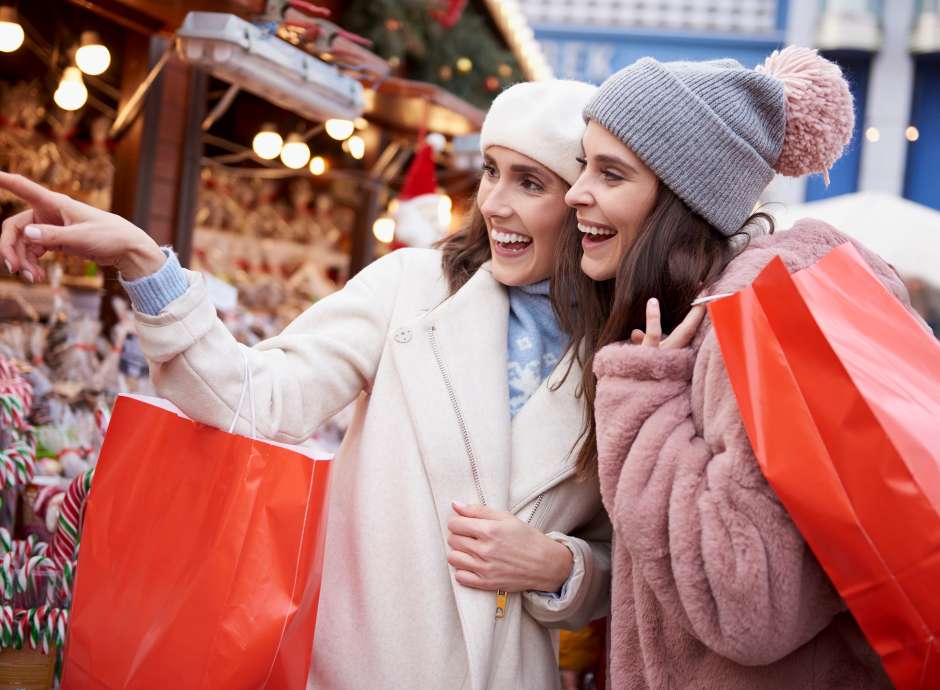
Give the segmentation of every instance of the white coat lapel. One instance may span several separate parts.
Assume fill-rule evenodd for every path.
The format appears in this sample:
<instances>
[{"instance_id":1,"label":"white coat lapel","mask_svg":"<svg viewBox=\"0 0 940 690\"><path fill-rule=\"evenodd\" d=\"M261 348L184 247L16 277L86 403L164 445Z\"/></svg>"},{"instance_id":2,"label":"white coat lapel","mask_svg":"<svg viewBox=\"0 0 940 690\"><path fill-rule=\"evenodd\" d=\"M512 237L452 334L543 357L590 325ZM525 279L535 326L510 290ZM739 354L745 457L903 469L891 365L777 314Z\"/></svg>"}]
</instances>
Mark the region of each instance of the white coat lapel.
<instances>
[{"instance_id":1,"label":"white coat lapel","mask_svg":"<svg viewBox=\"0 0 940 690\"><path fill-rule=\"evenodd\" d=\"M581 380L581 368L575 363L566 379L556 390L552 390L564 375L571 357L570 352L517 413L512 423L512 462L510 484L509 510L515 513L541 494L574 474L576 455L572 450L580 434L585 412L583 400L574 395Z\"/></svg>"},{"instance_id":2,"label":"white coat lapel","mask_svg":"<svg viewBox=\"0 0 940 690\"><path fill-rule=\"evenodd\" d=\"M392 350L413 423L440 522L442 540L447 541L447 522L453 514L451 500L478 503L477 482L489 506L506 511L509 500L511 422L508 406L507 353L508 298L504 287L495 281L486 267L480 269L463 288L430 312L394 330ZM451 578L467 646L473 690L483 690L489 673L495 620L495 594L463 587ZM471 468L470 454L475 460L476 472Z\"/></svg>"}]
</instances>

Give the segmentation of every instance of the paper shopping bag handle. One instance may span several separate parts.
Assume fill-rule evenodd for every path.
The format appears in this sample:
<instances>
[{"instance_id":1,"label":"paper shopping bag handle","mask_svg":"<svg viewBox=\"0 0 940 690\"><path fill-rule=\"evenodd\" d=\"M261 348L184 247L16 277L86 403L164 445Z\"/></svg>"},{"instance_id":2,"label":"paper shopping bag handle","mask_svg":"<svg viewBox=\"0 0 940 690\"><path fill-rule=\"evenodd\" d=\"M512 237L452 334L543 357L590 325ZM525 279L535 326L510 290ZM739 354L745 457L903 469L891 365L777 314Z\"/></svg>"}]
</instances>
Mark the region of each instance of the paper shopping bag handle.
<instances>
[{"instance_id":1,"label":"paper shopping bag handle","mask_svg":"<svg viewBox=\"0 0 940 690\"><path fill-rule=\"evenodd\" d=\"M250 438L256 438L256 423L252 376L251 368L247 354L244 347L240 348L242 354L245 367L245 374L238 404L235 410L228 432L233 434L238 421L247 390L249 400L250 414Z\"/></svg>"}]
</instances>

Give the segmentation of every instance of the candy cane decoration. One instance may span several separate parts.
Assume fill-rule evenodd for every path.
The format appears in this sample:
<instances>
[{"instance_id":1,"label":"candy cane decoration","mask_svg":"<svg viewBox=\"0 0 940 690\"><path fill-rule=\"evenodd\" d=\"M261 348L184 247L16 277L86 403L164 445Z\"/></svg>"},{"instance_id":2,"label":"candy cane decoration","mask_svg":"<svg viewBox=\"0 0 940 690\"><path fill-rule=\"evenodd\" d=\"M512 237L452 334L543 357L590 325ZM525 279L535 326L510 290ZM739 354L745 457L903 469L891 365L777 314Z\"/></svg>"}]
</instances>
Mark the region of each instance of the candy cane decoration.
<instances>
[{"instance_id":1,"label":"candy cane decoration","mask_svg":"<svg viewBox=\"0 0 940 690\"><path fill-rule=\"evenodd\" d=\"M41 488L36 495L33 504L33 509L38 518L44 522L49 530L53 531L57 522L57 518L60 499L56 498L60 496L64 497L65 490L57 486L47 486ZM55 505L55 521L50 521L49 513L53 508ZM0 534L0 540L2 540L2 534Z\"/></svg>"},{"instance_id":2,"label":"candy cane decoration","mask_svg":"<svg viewBox=\"0 0 940 690\"><path fill-rule=\"evenodd\" d=\"M64 564L74 559L81 529L82 506L90 490L94 472L93 468L75 478L69 486L66 492L66 496L61 506L57 530L53 538L52 547L52 558L59 568L63 568Z\"/></svg>"},{"instance_id":3,"label":"candy cane decoration","mask_svg":"<svg viewBox=\"0 0 940 690\"><path fill-rule=\"evenodd\" d=\"M8 359L0 358L0 425L7 427L11 426L24 430L29 427L27 420L32 404L32 387L15 366Z\"/></svg>"},{"instance_id":4,"label":"candy cane decoration","mask_svg":"<svg viewBox=\"0 0 940 690\"><path fill-rule=\"evenodd\" d=\"M52 652L53 647L60 647L65 644L69 615L67 609L53 608L44 606L30 609L15 609L9 606L0 607L0 647L5 648L21 649L28 646L33 649L41 649L42 653L47 655Z\"/></svg>"},{"instance_id":5,"label":"candy cane decoration","mask_svg":"<svg viewBox=\"0 0 940 690\"><path fill-rule=\"evenodd\" d=\"M0 646L7 649L13 645L14 613L12 606L4 606L0 608Z\"/></svg>"},{"instance_id":6,"label":"candy cane decoration","mask_svg":"<svg viewBox=\"0 0 940 690\"><path fill-rule=\"evenodd\" d=\"M36 452L35 436L31 433L25 433L5 449L0 449L0 489L26 484L30 482L35 474Z\"/></svg>"},{"instance_id":7,"label":"candy cane decoration","mask_svg":"<svg viewBox=\"0 0 940 690\"><path fill-rule=\"evenodd\" d=\"M27 418L29 413L31 396L26 398L19 394L7 393L2 393L0 396L0 425L7 428L11 427L21 429L28 427Z\"/></svg>"}]
</instances>

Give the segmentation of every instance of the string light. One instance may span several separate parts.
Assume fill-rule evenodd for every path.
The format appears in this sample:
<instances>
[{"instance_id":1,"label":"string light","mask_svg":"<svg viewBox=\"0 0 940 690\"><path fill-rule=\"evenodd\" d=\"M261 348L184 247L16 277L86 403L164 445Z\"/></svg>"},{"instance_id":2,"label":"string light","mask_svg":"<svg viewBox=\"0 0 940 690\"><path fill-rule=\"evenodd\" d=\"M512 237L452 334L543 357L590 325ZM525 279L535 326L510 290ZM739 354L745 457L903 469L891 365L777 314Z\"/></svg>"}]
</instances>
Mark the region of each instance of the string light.
<instances>
[{"instance_id":1,"label":"string light","mask_svg":"<svg viewBox=\"0 0 940 690\"><path fill-rule=\"evenodd\" d=\"M880 134L879 130L875 127L869 127L865 133L866 139L870 142L874 143L878 142L880 138Z\"/></svg>"},{"instance_id":2,"label":"string light","mask_svg":"<svg viewBox=\"0 0 940 690\"><path fill-rule=\"evenodd\" d=\"M355 135L346 140L344 146L352 157L357 160L361 160L365 154L365 143L363 139L357 135Z\"/></svg>"},{"instance_id":3,"label":"string light","mask_svg":"<svg viewBox=\"0 0 940 690\"><path fill-rule=\"evenodd\" d=\"M335 140L341 141L345 140L351 136L355 129L355 125L353 121L342 119L328 119L325 123L325 129L328 135Z\"/></svg>"},{"instance_id":4,"label":"string light","mask_svg":"<svg viewBox=\"0 0 940 690\"><path fill-rule=\"evenodd\" d=\"M310 160L311 156L311 151L301 135L297 133L292 133L288 135L280 154L280 159L285 166L292 169L298 170L306 166Z\"/></svg>"},{"instance_id":5,"label":"string light","mask_svg":"<svg viewBox=\"0 0 940 690\"><path fill-rule=\"evenodd\" d=\"M311 159L309 167L310 172L315 176L319 176L326 172L327 166L326 160L320 156L316 156Z\"/></svg>"},{"instance_id":6,"label":"string light","mask_svg":"<svg viewBox=\"0 0 940 690\"><path fill-rule=\"evenodd\" d=\"M81 71L76 67L72 66L65 69L60 82L54 94L54 102L62 109L68 111L74 111L83 107L87 101L88 95L88 91L84 84Z\"/></svg>"},{"instance_id":7,"label":"string light","mask_svg":"<svg viewBox=\"0 0 940 690\"><path fill-rule=\"evenodd\" d=\"M395 221L391 218L384 216L377 219L373 225L373 233L376 239L384 243L390 243L393 241L396 226Z\"/></svg>"},{"instance_id":8,"label":"string light","mask_svg":"<svg viewBox=\"0 0 940 690\"><path fill-rule=\"evenodd\" d=\"M100 75L107 70L111 62L111 56L107 47L101 43L99 35L93 31L88 31L81 33L80 46L76 52L75 59L77 65L82 72L88 75Z\"/></svg>"},{"instance_id":9,"label":"string light","mask_svg":"<svg viewBox=\"0 0 940 690\"><path fill-rule=\"evenodd\" d=\"M919 132L918 128L912 125L906 128L905 133L906 139L910 142L916 142L919 138Z\"/></svg>"},{"instance_id":10,"label":"string light","mask_svg":"<svg viewBox=\"0 0 940 690\"><path fill-rule=\"evenodd\" d=\"M265 160L274 160L280 155L284 144L283 139L276 130L273 124L268 123L263 126L261 130L255 136L252 142L252 149L257 156Z\"/></svg>"},{"instance_id":11,"label":"string light","mask_svg":"<svg viewBox=\"0 0 940 690\"><path fill-rule=\"evenodd\" d=\"M459 71L463 73L469 73L473 68L473 62L469 58L465 57L460 57L456 62L456 66Z\"/></svg>"},{"instance_id":12,"label":"string light","mask_svg":"<svg viewBox=\"0 0 940 690\"><path fill-rule=\"evenodd\" d=\"M510 46L519 59L520 64L527 77L534 80L552 79L552 71L545 58L536 40L532 31L528 26L524 15L517 0L486 0L486 4L491 10L494 17L505 35Z\"/></svg>"},{"instance_id":13,"label":"string light","mask_svg":"<svg viewBox=\"0 0 940 690\"><path fill-rule=\"evenodd\" d=\"M25 33L22 26L19 24L17 10L13 7L5 6L0 8L0 52L9 53L15 52L21 47L25 39Z\"/></svg>"},{"instance_id":14,"label":"string light","mask_svg":"<svg viewBox=\"0 0 940 690\"><path fill-rule=\"evenodd\" d=\"M438 209L438 219L439 223L443 228L447 228L450 226L452 218L452 209L453 203L450 197L445 194L441 194Z\"/></svg>"}]
</instances>

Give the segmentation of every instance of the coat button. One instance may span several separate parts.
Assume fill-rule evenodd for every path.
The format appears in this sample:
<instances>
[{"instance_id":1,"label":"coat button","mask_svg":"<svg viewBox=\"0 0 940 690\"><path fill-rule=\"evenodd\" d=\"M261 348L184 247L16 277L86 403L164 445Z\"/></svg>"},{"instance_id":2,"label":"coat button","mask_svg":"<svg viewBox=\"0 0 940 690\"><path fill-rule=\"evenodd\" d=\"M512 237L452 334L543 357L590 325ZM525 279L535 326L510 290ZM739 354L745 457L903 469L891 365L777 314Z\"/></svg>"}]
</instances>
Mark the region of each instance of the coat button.
<instances>
[{"instance_id":1,"label":"coat button","mask_svg":"<svg viewBox=\"0 0 940 690\"><path fill-rule=\"evenodd\" d=\"M412 331L407 328L400 328L395 331L394 336L395 341L402 344L410 342L412 338Z\"/></svg>"}]
</instances>

